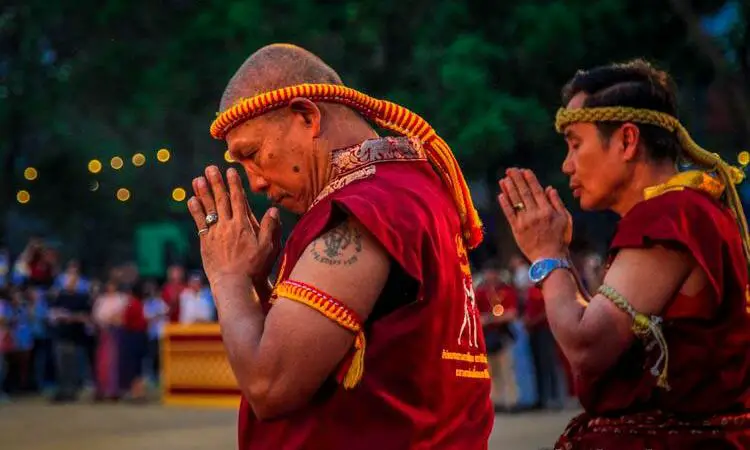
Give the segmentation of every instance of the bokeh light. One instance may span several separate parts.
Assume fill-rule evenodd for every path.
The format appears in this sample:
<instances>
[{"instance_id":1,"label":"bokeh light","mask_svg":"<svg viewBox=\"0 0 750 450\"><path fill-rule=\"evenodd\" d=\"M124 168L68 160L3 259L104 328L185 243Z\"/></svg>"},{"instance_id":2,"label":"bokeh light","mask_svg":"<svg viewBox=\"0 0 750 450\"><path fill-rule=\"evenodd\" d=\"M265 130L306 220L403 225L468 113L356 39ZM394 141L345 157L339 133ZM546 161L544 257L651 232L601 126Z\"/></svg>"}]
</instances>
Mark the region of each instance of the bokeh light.
<instances>
[{"instance_id":1,"label":"bokeh light","mask_svg":"<svg viewBox=\"0 0 750 450\"><path fill-rule=\"evenodd\" d=\"M133 155L132 160L132 164L137 167L141 167L145 164L146 158L144 154L140 153L137 153Z\"/></svg>"},{"instance_id":2,"label":"bokeh light","mask_svg":"<svg viewBox=\"0 0 750 450\"><path fill-rule=\"evenodd\" d=\"M186 190L180 187L178 187L172 190L172 199L177 202L181 202L185 200L186 196Z\"/></svg>"},{"instance_id":3,"label":"bokeh light","mask_svg":"<svg viewBox=\"0 0 750 450\"><path fill-rule=\"evenodd\" d=\"M503 315L504 313L504 308L502 305L496 304L498 305L494 305L492 309L492 313L493 315L498 317Z\"/></svg>"},{"instance_id":4,"label":"bokeh light","mask_svg":"<svg viewBox=\"0 0 750 450\"><path fill-rule=\"evenodd\" d=\"M110 164L113 169L118 170L122 168L124 164L123 160L120 156L116 156L111 159Z\"/></svg>"},{"instance_id":5,"label":"bokeh light","mask_svg":"<svg viewBox=\"0 0 750 450\"><path fill-rule=\"evenodd\" d=\"M19 204L25 204L29 202L31 197L29 192L25 190L19 190L17 193L16 198Z\"/></svg>"},{"instance_id":6,"label":"bokeh light","mask_svg":"<svg viewBox=\"0 0 750 450\"><path fill-rule=\"evenodd\" d=\"M24 178L27 180L32 181L38 178L38 170L33 167L27 167L24 171Z\"/></svg>"},{"instance_id":7,"label":"bokeh light","mask_svg":"<svg viewBox=\"0 0 750 450\"><path fill-rule=\"evenodd\" d=\"M102 170L102 164L99 160L95 159L89 161L88 166L89 173L90 172L95 174L98 173Z\"/></svg>"},{"instance_id":8,"label":"bokeh light","mask_svg":"<svg viewBox=\"0 0 750 450\"><path fill-rule=\"evenodd\" d=\"M169 150L165 148L163 148L157 151L157 160L160 162L164 163L168 161L169 161L171 155L170 154Z\"/></svg>"},{"instance_id":9,"label":"bokeh light","mask_svg":"<svg viewBox=\"0 0 750 450\"><path fill-rule=\"evenodd\" d=\"M100 186L99 182L95 180L94 180L90 183L89 188L89 190L93 192L98 190Z\"/></svg>"},{"instance_id":10,"label":"bokeh light","mask_svg":"<svg viewBox=\"0 0 750 450\"><path fill-rule=\"evenodd\" d=\"M116 195L117 199L122 202L126 202L130 199L131 195L129 190L125 188L121 188L117 190Z\"/></svg>"},{"instance_id":11,"label":"bokeh light","mask_svg":"<svg viewBox=\"0 0 750 450\"><path fill-rule=\"evenodd\" d=\"M746 151L743 151L739 153L738 158L738 162L743 166L750 164L750 152Z\"/></svg>"},{"instance_id":12,"label":"bokeh light","mask_svg":"<svg viewBox=\"0 0 750 450\"><path fill-rule=\"evenodd\" d=\"M232 157L230 152L227 150L226 152L225 150L224 157L225 161L229 163L234 163L235 161Z\"/></svg>"}]
</instances>

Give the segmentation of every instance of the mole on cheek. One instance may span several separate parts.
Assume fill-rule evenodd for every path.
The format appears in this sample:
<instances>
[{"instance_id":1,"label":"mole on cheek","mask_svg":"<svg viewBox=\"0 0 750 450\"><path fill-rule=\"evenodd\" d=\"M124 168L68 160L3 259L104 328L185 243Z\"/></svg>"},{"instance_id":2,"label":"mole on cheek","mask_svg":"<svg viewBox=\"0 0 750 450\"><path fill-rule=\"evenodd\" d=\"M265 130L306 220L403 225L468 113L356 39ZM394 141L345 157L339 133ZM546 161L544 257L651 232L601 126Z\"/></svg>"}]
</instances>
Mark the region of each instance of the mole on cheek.
<instances>
[{"instance_id":1,"label":"mole on cheek","mask_svg":"<svg viewBox=\"0 0 750 450\"><path fill-rule=\"evenodd\" d=\"M300 170L299 166L295 166L297 165L293 166L293 168L292 168L295 173L299 173L300 171Z\"/></svg>"}]
</instances>

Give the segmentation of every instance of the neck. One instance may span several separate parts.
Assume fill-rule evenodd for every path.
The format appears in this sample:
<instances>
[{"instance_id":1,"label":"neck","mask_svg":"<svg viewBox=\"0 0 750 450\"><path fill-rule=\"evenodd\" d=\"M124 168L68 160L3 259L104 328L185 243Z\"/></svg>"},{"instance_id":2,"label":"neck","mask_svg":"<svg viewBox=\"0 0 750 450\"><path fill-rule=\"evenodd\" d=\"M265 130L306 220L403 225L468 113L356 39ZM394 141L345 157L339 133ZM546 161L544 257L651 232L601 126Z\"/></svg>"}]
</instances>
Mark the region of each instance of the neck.
<instances>
[{"instance_id":1,"label":"neck","mask_svg":"<svg viewBox=\"0 0 750 450\"><path fill-rule=\"evenodd\" d=\"M628 184L625 185L617 201L610 209L622 217L633 207L644 199L644 189L656 185L664 183L677 173L673 163L668 162L656 164L643 164L636 168L634 175Z\"/></svg>"},{"instance_id":2,"label":"neck","mask_svg":"<svg viewBox=\"0 0 750 450\"><path fill-rule=\"evenodd\" d=\"M351 121L341 126L335 126L328 130L317 139L315 155L315 159L313 162L313 189L314 195L312 200L331 182L331 172L330 155L334 150L359 144L369 139L379 138L378 134L367 124L362 121Z\"/></svg>"}]
</instances>

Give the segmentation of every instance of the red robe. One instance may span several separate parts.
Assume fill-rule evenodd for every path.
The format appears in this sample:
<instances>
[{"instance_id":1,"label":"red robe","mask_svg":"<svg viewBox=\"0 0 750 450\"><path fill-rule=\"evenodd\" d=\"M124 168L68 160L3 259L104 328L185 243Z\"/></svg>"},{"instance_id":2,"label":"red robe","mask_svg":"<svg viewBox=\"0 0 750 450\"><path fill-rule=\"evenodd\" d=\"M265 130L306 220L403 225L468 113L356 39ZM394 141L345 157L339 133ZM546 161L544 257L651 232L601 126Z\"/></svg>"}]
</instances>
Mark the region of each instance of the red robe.
<instances>
[{"instance_id":1,"label":"red robe","mask_svg":"<svg viewBox=\"0 0 750 450\"><path fill-rule=\"evenodd\" d=\"M241 450L343 449L374 450L425 449L486 449L494 418L490 397L490 384L484 341L474 299L468 261L460 236L460 223L451 197L425 158L419 143L404 138L376 139L332 154L333 180L295 227L284 249L280 280L285 280L308 245L325 231L349 216L356 218L382 245L392 257L391 277L365 326L367 343L363 379L354 389L346 390L334 381L335 372L307 407L278 419L259 422L243 397L239 414L239 446ZM410 279L415 290L407 297L404 293Z\"/></svg>"},{"instance_id":2,"label":"red robe","mask_svg":"<svg viewBox=\"0 0 750 450\"><path fill-rule=\"evenodd\" d=\"M619 249L648 247L657 244L682 249L692 256L708 276L709 286L697 295L689 297L678 293L666 306L662 316L669 357L668 373L669 391L659 388L650 370L658 355L658 347L649 351L637 340L606 373L597 378L576 378L577 393L586 412L571 423L556 448L563 449L697 449L750 449L750 417L745 412L750 404L750 315L747 309L748 269L737 224L731 211L703 192L687 188L681 191L671 191L637 204L620 222L611 247L611 258Z\"/></svg>"}]
</instances>

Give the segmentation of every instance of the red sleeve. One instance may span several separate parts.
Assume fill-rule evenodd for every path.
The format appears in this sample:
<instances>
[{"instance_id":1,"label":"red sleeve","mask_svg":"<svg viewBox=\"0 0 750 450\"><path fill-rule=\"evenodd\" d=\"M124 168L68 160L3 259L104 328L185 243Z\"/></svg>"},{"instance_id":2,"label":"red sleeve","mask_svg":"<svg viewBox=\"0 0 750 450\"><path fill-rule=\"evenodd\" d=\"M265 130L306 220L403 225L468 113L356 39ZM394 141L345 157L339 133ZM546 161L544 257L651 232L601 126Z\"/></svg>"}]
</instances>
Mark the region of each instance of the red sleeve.
<instances>
[{"instance_id":1,"label":"red sleeve","mask_svg":"<svg viewBox=\"0 0 750 450\"><path fill-rule=\"evenodd\" d=\"M518 296L516 291L513 287L505 285L501 288L502 300L501 302L504 309L507 310L518 310Z\"/></svg>"},{"instance_id":2,"label":"red sleeve","mask_svg":"<svg viewBox=\"0 0 750 450\"><path fill-rule=\"evenodd\" d=\"M423 285L426 278L438 276L439 272L446 270L444 262L439 259L447 253L444 238L460 231L459 218L452 200L439 179L427 163L411 163L405 166L394 163L377 166L377 177L354 183L331 195L331 201L338 208L353 217L369 231L408 275ZM455 250L450 248L451 255L455 255Z\"/></svg>"},{"instance_id":3,"label":"red sleeve","mask_svg":"<svg viewBox=\"0 0 750 450\"><path fill-rule=\"evenodd\" d=\"M739 239L738 227L730 211L707 195L691 189L686 189L679 191L672 191L639 203L628 212L619 223L610 249L613 255L621 248L646 248L656 245L662 245L683 250L692 255L708 276L714 290L715 298L722 299L727 270L736 263L742 264L743 257L738 257L736 250Z\"/></svg>"}]
</instances>

